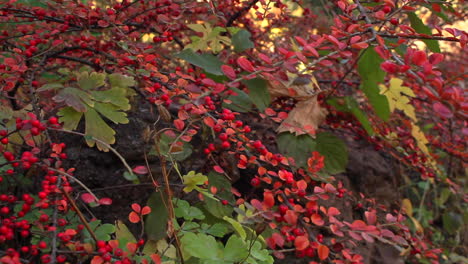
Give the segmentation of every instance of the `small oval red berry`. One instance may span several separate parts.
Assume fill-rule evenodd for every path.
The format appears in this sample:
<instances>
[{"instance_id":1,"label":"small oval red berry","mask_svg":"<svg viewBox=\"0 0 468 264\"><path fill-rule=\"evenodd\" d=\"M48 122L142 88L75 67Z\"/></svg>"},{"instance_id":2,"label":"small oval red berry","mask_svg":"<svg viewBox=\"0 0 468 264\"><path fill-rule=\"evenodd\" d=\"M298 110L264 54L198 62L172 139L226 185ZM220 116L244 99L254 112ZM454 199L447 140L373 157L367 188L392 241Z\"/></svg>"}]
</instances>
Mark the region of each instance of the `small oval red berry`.
<instances>
[{"instance_id":1,"label":"small oval red berry","mask_svg":"<svg viewBox=\"0 0 468 264\"><path fill-rule=\"evenodd\" d=\"M231 146L231 144L227 141L223 141L221 145L221 147L225 149L229 149Z\"/></svg>"}]
</instances>

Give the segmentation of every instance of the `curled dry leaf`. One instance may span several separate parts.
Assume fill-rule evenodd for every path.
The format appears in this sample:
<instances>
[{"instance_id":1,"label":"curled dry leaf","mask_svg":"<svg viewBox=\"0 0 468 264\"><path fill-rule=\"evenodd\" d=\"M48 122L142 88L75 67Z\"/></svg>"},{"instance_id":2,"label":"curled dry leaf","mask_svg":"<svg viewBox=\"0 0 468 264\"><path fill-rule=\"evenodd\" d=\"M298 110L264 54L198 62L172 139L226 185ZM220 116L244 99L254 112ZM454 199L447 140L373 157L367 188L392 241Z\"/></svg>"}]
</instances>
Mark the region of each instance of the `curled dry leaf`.
<instances>
[{"instance_id":1,"label":"curled dry leaf","mask_svg":"<svg viewBox=\"0 0 468 264\"><path fill-rule=\"evenodd\" d=\"M277 81L279 80L270 81L268 87L271 97L275 98L284 96L296 99L298 102L292 111L291 110L287 118L280 125L277 130L278 133L285 132L295 133L296 135L307 134L314 136L317 128L325 119L328 111L320 106L317 100L318 91L320 90L318 84L313 76L303 77L297 77L297 75L289 74L290 81Z\"/></svg>"}]
</instances>

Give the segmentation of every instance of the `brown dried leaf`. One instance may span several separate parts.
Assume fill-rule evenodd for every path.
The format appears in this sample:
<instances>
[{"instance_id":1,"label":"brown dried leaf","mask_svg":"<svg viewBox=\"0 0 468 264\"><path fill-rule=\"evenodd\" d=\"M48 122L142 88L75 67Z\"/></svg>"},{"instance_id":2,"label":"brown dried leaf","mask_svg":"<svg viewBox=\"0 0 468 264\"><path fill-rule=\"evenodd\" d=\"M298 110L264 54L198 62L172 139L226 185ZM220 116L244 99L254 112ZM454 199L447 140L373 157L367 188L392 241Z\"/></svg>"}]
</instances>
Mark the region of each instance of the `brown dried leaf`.
<instances>
[{"instance_id":1,"label":"brown dried leaf","mask_svg":"<svg viewBox=\"0 0 468 264\"><path fill-rule=\"evenodd\" d=\"M308 133L309 134L314 135L317 128L325 119L328 113L328 111L320 106L317 100L317 91L320 90L317 82L313 76L301 77L288 73L289 81L280 81L278 80L270 81L268 86L270 94L273 98L283 96L291 97L299 101L298 102L292 111L291 110L287 118L280 125L277 130L278 133L285 132L290 132L299 135Z\"/></svg>"}]
</instances>

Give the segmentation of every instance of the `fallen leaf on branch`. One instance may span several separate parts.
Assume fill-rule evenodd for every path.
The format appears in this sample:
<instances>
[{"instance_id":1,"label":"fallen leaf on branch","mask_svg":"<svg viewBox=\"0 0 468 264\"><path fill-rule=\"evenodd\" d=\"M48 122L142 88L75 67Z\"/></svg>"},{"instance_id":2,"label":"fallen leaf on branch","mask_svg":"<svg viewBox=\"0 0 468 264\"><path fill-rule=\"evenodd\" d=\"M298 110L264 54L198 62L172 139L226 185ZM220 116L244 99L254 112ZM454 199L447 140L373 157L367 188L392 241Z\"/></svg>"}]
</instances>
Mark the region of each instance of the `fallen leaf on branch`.
<instances>
[{"instance_id":1,"label":"fallen leaf on branch","mask_svg":"<svg viewBox=\"0 0 468 264\"><path fill-rule=\"evenodd\" d=\"M288 73L289 81L277 81L279 80L270 81L268 87L270 94L272 98L281 97L291 97L298 101L293 109L289 112L288 116L280 125L277 130L278 133L285 132L295 133L296 135L309 134L315 138L315 132L320 124L324 121L328 113L328 112L325 108L321 107L317 100L318 91L321 89L313 76L299 77L296 75Z\"/></svg>"}]
</instances>

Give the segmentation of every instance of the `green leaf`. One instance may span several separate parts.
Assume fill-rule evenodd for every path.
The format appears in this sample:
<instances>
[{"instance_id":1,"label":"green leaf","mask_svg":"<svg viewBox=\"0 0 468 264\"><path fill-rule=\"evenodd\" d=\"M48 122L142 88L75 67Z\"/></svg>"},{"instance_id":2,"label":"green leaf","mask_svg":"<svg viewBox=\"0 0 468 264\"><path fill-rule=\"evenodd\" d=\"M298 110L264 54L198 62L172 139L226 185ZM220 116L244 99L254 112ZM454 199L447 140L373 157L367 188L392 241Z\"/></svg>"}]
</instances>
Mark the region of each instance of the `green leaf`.
<instances>
[{"instance_id":1,"label":"green leaf","mask_svg":"<svg viewBox=\"0 0 468 264\"><path fill-rule=\"evenodd\" d=\"M252 109L252 102L249 96L244 92L243 91L236 88L229 88L237 94L235 95L230 95L227 99L231 101L233 103L227 104L229 103L223 103L223 107L229 108L230 109L234 111L245 113L251 111Z\"/></svg>"},{"instance_id":2,"label":"green leaf","mask_svg":"<svg viewBox=\"0 0 468 264\"><path fill-rule=\"evenodd\" d=\"M231 224L234 229L239 235L243 240L245 240L247 235L246 232L240 223L234 219L227 216L224 216L223 219Z\"/></svg>"},{"instance_id":3,"label":"green leaf","mask_svg":"<svg viewBox=\"0 0 468 264\"><path fill-rule=\"evenodd\" d=\"M221 199L226 200L231 203L235 203L235 199L231 191L231 183L227 180L225 176L211 171L208 175L208 188L215 187L218 189L217 196ZM233 211L233 207L224 205L218 200L207 197L204 204L205 209L214 216L220 218L227 216L231 216Z\"/></svg>"},{"instance_id":4,"label":"green leaf","mask_svg":"<svg viewBox=\"0 0 468 264\"><path fill-rule=\"evenodd\" d=\"M109 80L109 82L112 88L128 88L136 85L136 83L133 77L120 74L113 73L108 76Z\"/></svg>"},{"instance_id":5,"label":"green leaf","mask_svg":"<svg viewBox=\"0 0 468 264\"><path fill-rule=\"evenodd\" d=\"M186 220L190 221L194 219L202 220L206 217L205 216L201 210L197 208L190 205L187 201L183 200L177 200L173 202L175 208L174 210L175 212L175 216L179 218L183 218Z\"/></svg>"},{"instance_id":6,"label":"green leaf","mask_svg":"<svg viewBox=\"0 0 468 264\"><path fill-rule=\"evenodd\" d=\"M278 147L281 153L287 156L294 158L295 161L298 167L307 167L307 161L311 155L312 152L316 145L316 143L313 138L308 135L302 135L296 136L292 133L286 132L287 133L282 133L278 135L277 140Z\"/></svg>"},{"instance_id":7,"label":"green leaf","mask_svg":"<svg viewBox=\"0 0 468 264\"><path fill-rule=\"evenodd\" d=\"M247 80L243 81L243 82L248 88L249 92L249 96L252 101L257 107L259 110L263 112L269 105L271 100L270 95L270 94L267 87L267 83L264 79L258 78L253 78L255 79Z\"/></svg>"},{"instance_id":8,"label":"green leaf","mask_svg":"<svg viewBox=\"0 0 468 264\"><path fill-rule=\"evenodd\" d=\"M103 116L105 117L116 124L127 124L129 121L125 112L119 111L119 108L111 104L99 103L96 102L94 108L97 111Z\"/></svg>"},{"instance_id":9,"label":"green leaf","mask_svg":"<svg viewBox=\"0 0 468 264\"><path fill-rule=\"evenodd\" d=\"M118 220L116 224L115 233L116 239L119 240L119 241L121 245L125 245L129 242L135 243L137 242L135 237L134 236L125 224L120 220Z\"/></svg>"},{"instance_id":10,"label":"green leaf","mask_svg":"<svg viewBox=\"0 0 468 264\"><path fill-rule=\"evenodd\" d=\"M110 224L104 224L100 226L94 231L94 232L98 240L101 240L108 241L111 239L110 235L114 233L116 230L114 225Z\"/></svg>"},{"instance_id":11,"label":"green leaf","mask_svg":"<svg viewBox=\"0 0 468 264\"><path fill-rule=\"evenodd\" d=\"M71 107L65 107L61 109L60 109L58 113L57 114L59 117L59 121L64 123L63 124L63 128L69 130L75 130L77 127L81 118L83 115L83 113L77 111Z\"/></svg>"},{"instance_id":12,"label":"green leaf","mask_svg":"<svg viewBox=\"0 0 468 264\"><path fill-rule=\"evenodd\" d=\"M86 90L93 90L105 85L105 81L106 75L105 73L101 73L93 72L90 73L86 71L82 71L84 72L77 73L77 81L80 88Z\"/></svg>"},{"instance_id":13,"label":"green leaf","mask_svg":"<svg viewBox=\"0 0 468 264\"><path fill-rule=\"evenodd\" d=\"M87 112L84 113L85 117L85 134L94 138L102 141L108 144L112 144L115 143L115 132L101 117L95 110L90 108ZM102 151L107 151L109 150L107 146L93 139L91 140L86 140L88 146L92 147L96 144L97 148Z\"/></svg>"},{"instance_id":14,"label":"green leaf","mask_svg":"<svg viewBox=\"0 0 468 264\"><path fill-rule=\"evenodd\" d=\"M385 121L387 121L390 115L390 111L388 102L386 97L380 94L380 90L378 84L384 82L385 72L379 67L383 61L378 54L373 48L374 47L370 47L362 51L363 53L360 58L358 64L358 72L362 79L361 88L369 100L375 111L378 116Z\"/></svg>"},{"instance_id":15,"label":"green leaf","mask_svg":"<svg viewBox=\"0 0 468 264\"><path fill-rule=\"evenodd\" d=\"M442 218L444 230L451 234L453 234L457 232L463 224L463 220L462 216L453 212L447 212L442 215Z\"/></svg>"},{"instance_id":16,"label":"green leaf","mask_svg":"<svg viewBox=\"0 0 468 264\"><path fill-rule=\"evenodd\" d=\"M219 250L218 245L214 237L199 233L199 234L189 232L185 233L181 239L182 249L186 254L194 257L202 259L215 260L221 259L221 255Z\"/></svg>"},{"instance_id":17,"label":"green leaf","mask_svg":"<svg viewBox=\"0 0 468 264\"><path fill-rule=\"evenodd\" d=\"M229 230L226 224L222 223L214 223L216 224L207 226L207 228L203 230L205 233L218 237L222 237L226 235L229 231Z\"/></svg>"},{"instance_id":18,"label":"green leaf","mask_svg":"<svg viewBox=\"0 0 468 264\"><path fill-rule=\"evenodd\" d=\"M35 90L38 92L40 92L52 90L56 90L62 88L63 88L63 84L59 83L48 83Z\"/></svg>"},{"instance_id":19,"label":"green leaf","mask_svg":"<svg viewBox=\"0 0 468 264\"><path fill-rule=\"evenodd\" d=\"M151 212L147 216L145 220L145 232L149 239L155 240L159 240L166 237L167 224L169 217L168 210L166 206L167 201L167 197L164 193L160 191L161 192L154 192L148 200L147 205L151 208Z\"/></svg>"},{"instance_id":20,"label":"green leaf","mask_svg":"<svg viewBox=\"0 0 468 264\"><path fill-rule=\"evenodd\" d=\"M204 50L209 47L214 53L217 53L224 49L224 45L231 45L231 40L226 36L220 34L226 32L226 29L221 27L214 27L213 29L209 23L205 23L203 24L188 24L187 27L199 33L202 33L202 37L194 36L191 37L192 43L187 45L186 45L185 49L191 49L195 51Z\"/></svg>"},{"instance_id":21,"label":"green leaf","mask_svg":"<svg viewBox=\"0 0 468 264\"><path fill-rule=\"evenodd\" d=\"M423 22L416 14L412 13L408 13L408 16L410 20L411 24L411 26L416 32L427 35L432 35L431 29L423 23ZM436 40L424 39L422 40L432 52L436 52L439 53L441 52L438 41Z\"/></svg>"},{"instance_id":22,"label":"green leaf","mask_svg":"<svg viewBox=\"0 0 468 264\"><path fill-rule=\"evenodd\" d=\"M347 165L348 159L348 153L347 148L345 144L342 140L330 133L326 132L316 134L316 145L315 150L325 157L325 165L324 170L331 174L336 174L345 171Z\"/></svg>"},{"instance_id":23,"label":"green leaf","mask_svg":"<svg viewBox=\"0 0 468 264\"><path fill-rule=\"evenodd\" d=\"M175 56L203 69L207 72L216 75L223 75L223 72L221 71L221 67L223 64L218 58L210 54L199 54L190 49L186 49L176 55Z\"/></svg>"},{"instance_id":24,"label":"green leaf","mask_svg":"<svg viewBox=\"0 0 468 264\"><path fill-rule=\"evenodd\" d=\"M159 153L155 150L149 154L153 155L162 155L168 158L174 159L174 160L178 161L182 161L188 158L192 154L193 150L193 149L192 145L186 142L183 142L183 146L176 148L174 147L178 144L173 144L175 140L176 139L165 134L162 134L158 142L157 142L159 146ZM171 146L174 146L171 151L170 150Z\"/></svg>"},{"instance_id":25,"label":"green leaf","mask_svg":"<svg viewBox=\"0 0 468 264\"><path fill-rule=\"evenodd\" d=\"M367 115L359 108L359 104L357 102L354 98L349 96L344 96L346 97L337 97L331 98L326 102L329 104L333 106L339 111L353 114L363 127L369 135L373 136L375 133L369 121L369 119Z\"/></svg>"},{"instance_id":26,"label":"green leaf","mask_svg":"<svg viewBox=\"0 0 468 264\"><path fill-rule=\"evenodd\" d=\"M123 174L123 176L125 179L129 181L133 181L138 180L138 176L136 174L132 173L128 172L130 171L125 171Z\"/></svg>"},{"instance_id":27,"label":"green leaf","mask_svg":"<svg viewBox=\"0 0 468 264\"><path fill-rule=\"evenodd\" d=\"M224 260L235 262L238 262L244 260L249 254L248 248L249 250L249 248L244 241L237 236L236 235L232 235L227 242L225 246L224 253Z\"/></svg>"},{"instance_id":28,"label":"green leaf","mask_svg":"<svg viewBox=\"0 0 468 264\"><path fill-rule=\"evenodd\" d=\"M250 38L251 36L250 32L244 29L242 29L235 33L232 37L232 43L234 47L235 52L239 53L244 51L247 49L254 48L254 44L251 40Z\"/></svg>"},{"instance_id":29,"label":"green leaf","mask_svg":"<svg viewBox=\"0 0 468 264\"><path fill-rule=\"evenodd\" d=\"M183 176L183 182L185 186L186 187L182 190L187 193L190 192L194 189L199 185L203 185L208 179L208 177L200 173L195 173L194 171L190 171L189 173Z\"/></svg>"},{"instance_id":30,"label":"green leaf","mask_svg":"<svg viewBox=\"0 0 468 264\"><path fill-rule=\"evenodd\" d=\"M101 91L92 91L91 93L93 96L95 101L98 101L104 103L109 103L116 107L120 110L130 110L131 106L128 99L126 96L127 93L125 89L121 88L114 88L110 89Z\"/></svg>"}]
</instances>

